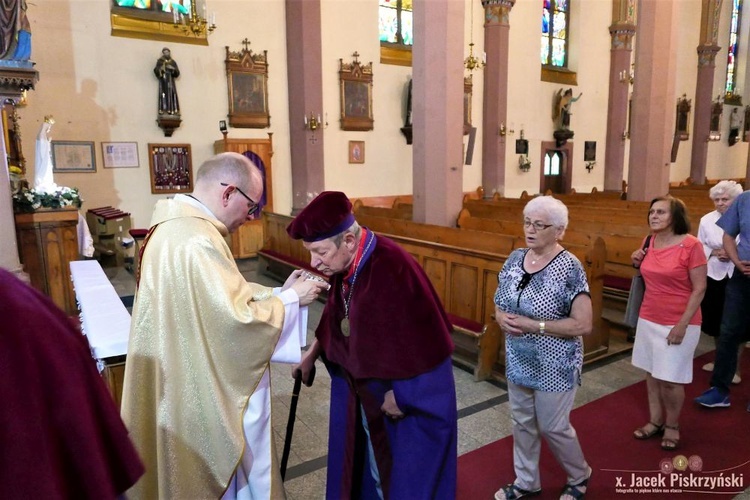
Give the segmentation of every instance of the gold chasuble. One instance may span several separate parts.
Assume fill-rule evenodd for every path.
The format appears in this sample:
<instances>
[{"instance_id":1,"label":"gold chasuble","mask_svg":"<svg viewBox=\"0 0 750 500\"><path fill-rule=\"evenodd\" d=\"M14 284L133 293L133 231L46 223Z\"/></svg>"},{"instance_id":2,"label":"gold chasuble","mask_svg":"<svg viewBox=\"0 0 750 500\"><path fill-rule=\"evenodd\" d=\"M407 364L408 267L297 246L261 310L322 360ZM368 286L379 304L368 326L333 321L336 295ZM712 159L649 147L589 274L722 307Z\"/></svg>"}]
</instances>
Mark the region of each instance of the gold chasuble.
<instances>
[{"instance_id":1,"label":"gold chasuble","mask_svg":"<svg viewBox=\"0 0 750 500\"><path fill-rule=\"evenodd\" d=\"M221 497L236 469L244 450L243 413L265 370L279 338L284 319L284 306L281 300L272 296L272 289L245 281L238 269L224 238L229 232L223 224L198 208L176 200L162 200L157 203L152 221L153 230L142 257L140 281L135 300L126 366L121 414L146 467L146 474L127 494L133 499L203 499ZM271 438L271 498L284 498L284 491Z\"/></svg>"}]
</instances>

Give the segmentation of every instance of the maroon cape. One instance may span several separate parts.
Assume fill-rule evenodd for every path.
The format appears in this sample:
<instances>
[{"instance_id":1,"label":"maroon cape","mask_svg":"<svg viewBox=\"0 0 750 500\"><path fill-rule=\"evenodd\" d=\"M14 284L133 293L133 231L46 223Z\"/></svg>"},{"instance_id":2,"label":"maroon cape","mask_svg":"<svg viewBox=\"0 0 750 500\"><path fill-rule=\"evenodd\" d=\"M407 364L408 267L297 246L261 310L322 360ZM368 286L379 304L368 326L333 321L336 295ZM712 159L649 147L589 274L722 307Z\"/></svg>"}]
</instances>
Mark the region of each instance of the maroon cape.
<instances>
[{"instance_id":1,"label":"maroon cape","mask_svg":"<svg viewBox=\"0 0 750 500\"><path fill-rule=\"evenodd\" d=\"M352 335L344 337L339 326L345 314L342 287L343 274L334 275L331 282L332 286L316 334L327 359L341 366L355 379L375 378L382 379L402 379L414 377L434 369L452 353L453 345L450 335L452 327L437 295L425 273L413 257L388 238L378 235L372 255L363 264L354 286L350 303L349 313Z\"/></svg>"},{"instance_id":2,"label":"maroon cape","mask_svg":"<svg viewBox=\"0 0 750 500\"><path fill-rule=\"evenodd\" d=\"M143 467L130 440L115 404L98 372L87 341L70 320L50 299L23 283L7 271L0 269L0 408L0 498L58 498L99 499L114 498L127 489L143 474Z\"/></svg>"}]
</instances>

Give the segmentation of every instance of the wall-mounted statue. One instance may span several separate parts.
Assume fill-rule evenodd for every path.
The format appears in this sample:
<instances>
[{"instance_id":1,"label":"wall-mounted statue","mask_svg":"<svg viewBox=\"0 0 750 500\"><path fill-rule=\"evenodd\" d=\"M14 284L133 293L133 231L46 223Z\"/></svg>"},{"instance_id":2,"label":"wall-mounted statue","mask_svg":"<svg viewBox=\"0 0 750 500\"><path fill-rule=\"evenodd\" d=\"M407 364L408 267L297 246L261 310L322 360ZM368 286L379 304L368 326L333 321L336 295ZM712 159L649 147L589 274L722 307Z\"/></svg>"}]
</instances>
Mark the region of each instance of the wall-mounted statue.
<instances>
[{"instance_id":1,"label":"wall-mounted statue","mask_svg":"<svg viewBox=\"0 0 750 500\"><path fill-rule=\"evenodd\" d=\"M738 107L734 107L730 114L729 121L729 125L728 144L730 147L740 141L740 131L742 127L742 117L738 111Z\"/></svg>"},{"instance_id":2,"label":"wall-mounted statue","mask_svg":"<svg viewBox=\"0 0 750 500\"><path fill-rule=\"evenodd\" d=\"M172 58L170 49L165 47L162 51L162 55L157 61L154 72L159 81L159 88L158 105L159 114L180 115L179 102L176 89L175 80L180 74L177 64Z\"/></svg>"},{"instance_id":3,"label":"wall-mounted statue","mask_svg":"<svg viewBox=\"0 0 750 500\"><path fill-rule=\"evenodd\" d=\"M553 96L553 112L552 116L555 126L555 130L553 134L556 141L556 145L560 147L566 143L566 141L573 138L574 133L570 128L570 118L572 114L572 104L580 99L582 92L577 97L573 97L573 93L572 88L565 90L561 88Z\"/></svg>"},{"instance_id":4,"label":"wall-mounted statue","mask_svg":"<svg viewBox=\"0 0 750 500\"><path fill-rule=\"evenodd\" d=\"M153 71L158 80L158 117L157 122L164 131L166 137L170 137L174 129L178 127L181 123L179 102L176 87L175 79L180 76L180 72L177 63L172 59L170 49L166 47L162 49L162 55L157 61Z\"/></svg>"},{"instance_id":5,"label":"wall-mounted statue","mask_svg":"<svg viewBox=\"0 0 750 500\"><path fill-rule=\"evenodd\" d=\"M572 104L580 99L582 92L577 97L573 97L572 87L566 90L560 88L555 95L553 114L553 119L555 122L555 130L570 130L570 118L572 114Z\"/></svg>"}]
</instances>

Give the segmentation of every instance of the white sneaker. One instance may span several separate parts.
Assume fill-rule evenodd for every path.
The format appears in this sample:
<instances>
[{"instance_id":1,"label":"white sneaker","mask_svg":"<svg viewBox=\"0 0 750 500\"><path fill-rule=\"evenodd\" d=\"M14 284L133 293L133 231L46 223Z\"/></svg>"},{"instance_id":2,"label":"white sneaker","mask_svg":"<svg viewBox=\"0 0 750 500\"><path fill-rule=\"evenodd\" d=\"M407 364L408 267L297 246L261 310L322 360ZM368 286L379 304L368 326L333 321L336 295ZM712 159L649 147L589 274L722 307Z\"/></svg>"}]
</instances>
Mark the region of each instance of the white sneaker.
<instances>
[{"instance_id":1,"label":"white sneaker","mask_svg":"<svg viewBox=\"0 0 750 500\"><path fill-rule=\"evenodd\" d=\"M705 364L702 368L704 371L711 372L714 370L714 363L712 362Z\"/></svg>"}]
</instances>

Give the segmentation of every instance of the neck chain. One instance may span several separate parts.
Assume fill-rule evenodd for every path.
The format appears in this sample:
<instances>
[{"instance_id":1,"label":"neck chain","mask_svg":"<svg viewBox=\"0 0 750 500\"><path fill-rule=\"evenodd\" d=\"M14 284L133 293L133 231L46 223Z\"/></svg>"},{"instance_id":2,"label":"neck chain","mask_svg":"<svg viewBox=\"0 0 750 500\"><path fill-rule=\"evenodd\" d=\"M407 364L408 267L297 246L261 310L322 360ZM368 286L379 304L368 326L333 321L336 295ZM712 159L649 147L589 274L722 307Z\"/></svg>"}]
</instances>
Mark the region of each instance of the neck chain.
<instances>
[{"instance_id":1,"label":"neck chain","mask_svg":"<svg viewBox=\"0 0 750 500\"><path fill-rule=\"evenodd\" d=\"M553 252L557 249L557 243L556 243L551 250L540 256L534 259L532 256L531 264L534 265L539 261L540 261Z\"/></svg>"},{"instance_id":2,"label":"neck chain","mask_svg":"<svg viewBox=\"0 0 750 500\"><path fill-rule=\"evenodd\" d=\"M349 286L349 290L344 302L345 310L345 318L348 319L349 313L349 306L352 296L354 287L359 273L362 260L367 253L374 240L374 234L368 231L367 235L368 241L364 249L355 264L354 269L352 281ZM343 294L343 288L342 291Z\"/></svg>"}]
</instances>

